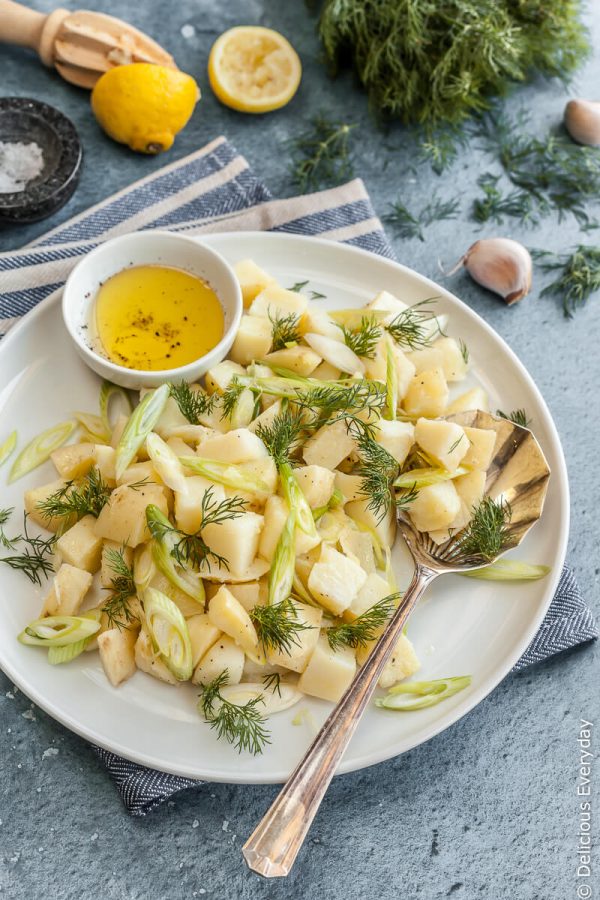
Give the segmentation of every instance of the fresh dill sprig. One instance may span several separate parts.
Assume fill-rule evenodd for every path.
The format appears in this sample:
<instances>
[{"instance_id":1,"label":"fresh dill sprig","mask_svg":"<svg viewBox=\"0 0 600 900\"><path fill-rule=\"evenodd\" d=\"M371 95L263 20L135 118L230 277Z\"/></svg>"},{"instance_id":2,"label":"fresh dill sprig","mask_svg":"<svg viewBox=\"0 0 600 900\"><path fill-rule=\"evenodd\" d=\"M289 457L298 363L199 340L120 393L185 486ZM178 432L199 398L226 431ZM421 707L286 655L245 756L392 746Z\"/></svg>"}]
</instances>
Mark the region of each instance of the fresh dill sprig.
<instances>
[{"instance_id":1,"label":"fresh dill sprig","mask_svg":"<svg viewBox=\"0 0 600 900\"><path fill-rule=\"evenodd\" d=\"M57 536L53 535L48 538L29 535L27 528L27 515L25 512L24 516L23 533L10 539L3 535L2 545L7 549L12 550L15 555L0 557L0 562L8 566L13 570L22 571L31 582L40 586L42 582L42 576L46 577L55 571L52 559ZM12 509L2 509L3 525L7 521ZM18 554L17 549L23 551Z\"/></svg>"},{"instance_id":2,"label":"fresh dill sprig","mask_svg":"<svg viewBox=\"0 0 600 900\"><path fill-rule=\"evenodd\" d=\"M221 397L221 419L231 419L235 410L237 404L241 395L246 387L239 381L238 377L234 375L223 393Z\"/></svg>"},{"instance_id":3,"label":"fresh dill sprig","mask_svg":"<svg viewBox=\"0 0 600 900\"><path fill-rule=\"evenodd\" d=\"M294 605L289 598L278 603L255 606L250 613L250 617L256 629L259 640L265 652L272 650L290 655L294 644L299 647L298 634L313 627L299 620Z\"/></svg>"},{"instance_id":4,"label":"fresh dill sprig","mask_svg":"<svg viewBox=\"0 0 600 900\"><path fill-rule=\"evenodd\" d=\"M359 357L374 358L379 340L382 333L381 328L372 317L363 316L357 329L352 330L343 325L338 326L342 330L345 344Z\"/></svg>"},{"instance_id":5,"label":"fresh dill sprig","mask_svg":"<svg viewBox=\"0 0 600 900\"><path fill-rule=\"evenodd\" d=\"M548 251L533 251L532 255L536 261L537 265L545 271L560 271L560 276L542 290L540 296L550 295L561 297L565 316L570 319L578 309L583 306L594 293L600 290L600 246L580 245L570 253L553 256Z\"/></svg>"},{"instance_id":6,"label":"fresh dill sprig","mask_svg":"<svg viewBox=\"0 0 600 900\"><path fill-rule=\"evenodd\" d=\"M436 327L432 334L431 323L434 316L429 305L436 301L438 297L432 297L418 302L399 313L385 328L396 343L411 350L421 349L430 345L437 335L442 333L437 318Z\"/></svg>"},{"instance_id":7,"label":"fresh dill sprig","mask_svg":"<svg viewBox=\"0 0 600 900\"><path fill-rule=\"evenodd\" d=\"M283 464L290 462L290 457L299 446L301 434L305 427L302 409L292 409L288 406L275 416L269 425L259 424L256 429L255 433L263 442L278 468Z\"/></svg>"},{"instance_id":8,"label":"fresh dill sprig","mask_svg":"<svg viewBox=\"0 0 600 900\"><path fill-rule=\"evenodd\" d=\"M364 380L356 380L345 385L332 383L297 394L296 404L312 417L304 425L310 430L316 430L326 424L333 424L338 421L344 421L348 429L368 437L373 437L377 418L377 411L383 409L386 401L386 386L379 382ZM364 410L368 411L368 417L364 417Z\"/></svg>"},{"instance_id":9,"label":"fresh dill sprig","mask_svg":"<svg viewBox=\"0 0 600 900\"><path fill-rule=\"evenodd\" d=\"M507 414L499 409L496 410L496 415L500 417L511 421L525 428L529 427L530 420L527 416L525 409L521 408L520 409L514 410Z\"/></svg>"},{"instance_id":10,"label":"fresh dill sprig","mask_svg":"<svg viewBox=\"0 0 600 900\"><path fill-rule=\"evenodd\" d=\"M391 211L383 216L384 220L392 225L399 237L406 239L416 237L421 241L425 241L423 229L435 222L444 220L455 219L460 209L460 203L458 199L445 201L434 195L430 201L414 216L400 200L390 204Z\"/></svg>"},{"instance_id":11,"label":"fresh dill sprig","mask_svg":"<svg viewBox=\"0 0 600 900\"><path fill-rule=\"evenodd\" d=\"M102 607L102 611L106 614L111 627L127 628L129 623L134 619L130 606L130 599L136 595L137 590L132 567L127 565L124 556L124 547L118 549L108 548L105 552L109 567L113 573L108 590L110 594Z\"/></svg>"},{"instance_id":12,"label":"fresh dill sprig","mask_svg":"<svg viewBox=\"0 0 600 900\"><path fill-rule=\"evenodd\" d=\"M79 519L86 515L91 515L97 518L110 497L111 489L104 480L99 470L93 467L77 485L74 481L67 481L63 487L35 505L43 517L49 520L53 518L74 519Z\"/></svg>"},{"instance_id":13,"label":"fresh dill sprig","mask_svg":"<svg viewBox=\"0 0 600 900\"><path fill-rule=\"evenodd\" d=\"M323 187L337 185L352 175L352 167L349 150L349 134L355 126L351 124L331 121L320 115L313 120L311 129L301 134L293 140L293 160L291 172L295 184L302 193L311 190L317 190Z\"/></svg>"},{"instance_id":14,"label":"fresh dill sprig","mask_svg":"<svg viewBox=\"0 0 600 900\"><path fill-rule=\"evenodd\" d=\"M281 676L278 672L273 672L269 674L262 677L262 681L265 689L270 689L274 695L276 692L278 696L281 697Z\"/></svg>"},{"instance_id":15,"label":"fresh dill sprig","mask_svg":"<svg viewBox=\"0 0 600 900\"><path fill-rule=\"evenodd\" d=\"M489 561L493 560L505 547L512 511L509 503L503 500L497 502L487 495L473 511L473 517L458 539L458 547L462 555L482 558Z\"/></svg>"},{"instance_id":16,"label":"fresh dill sprig","mask_svg":"<svg viewBox=\"0 0 600 900\"><path fill-rule=\"evenodd\" d=\"M477 180L484 193L484 197L475 199L473 205L473 218L478 222L483 223L491 220L499 224L503 224L505 216L519 218L523 224L536 225L540 218L536 214L536 208L546 211L543 199L537 201L533 194L528 190L517 188L504 196L497 186L500 176L495 176L487 172Z\"/></svg>"},{"instance_id":17,"label":"fresh dill sprig","mask_svg":"<svg viewBox=\"0 0 600 900\"><path fill-rule=\"evenodd\" d=\"M179 565L184 568L188 566L198 571L205 562L210 570L211 560L218 565L228 569L228 562L226 558L212 550L202 536L203 530L209 525L217 525L229 520L237 518L246 511L246 501L236 496L217 502L214 498L214 492L212 486L207 489L202 498L201 507L201 528L196 532L191 534L180 530L173 526L169 530L165 527L160 529L163 535L167 530L175 538L171 552L172 556Z\"/></svg>"},{"instance_id":18,"label":"fresh dill sprig","mask_svg":"<svg viewBox=\"0 0 600 900\"><path fill-rule=\"evenodd\" d=\"M361 477L360 492L369 499L367 508L373 511L374 515L381 521L387 513L394 500L392 485L398 473L399 466L394 457L370 436L360 432L355 435L358 447L360 459L360 463L357 469L357 474Z\"/></svg>"},{"instance_id":19,"label":"fresh dill sprig","mask_svg":"<svg viewBox=\"0 0 600 900\"><path fill-rule=\"evenodd\" d=\"M304 281L297 282L287 289L295 293L301 292L309 283L309 279ZM326 299L326 295L320 292L313 290L309 289L307 293L309 294L311 300Z\"/></svg>"},{"instance_id":20,"label":"fresh dill sprig","mask_svg":"<svg viewBox=\"0 0 600 900\"><path fill-rule=\"evenodd\" d=\"M465 364L468 365L470 359L470 355L469 350L467 345L462 338L459 341L459 346L462 358Z\"/></svg>"},{"instance_id":21,"label":"fresh dill sprig","mask_svg":"<svg viewBox=\"0 0 600 900\"><path fill-rule=\"evenodd\" d=\"M345 622L327 629L327 638L331 649L335 651L344 645L353 648L364 647L378 636L378 631L389 619L395 607L395 602L402 595L398 592L384 597L351 622Z\"/></svg>"},{"instance_id":22,"label":"fresh dill sprig","mask_svg":"<svg viewBox=\"0 0 600 900\"><path fill-rule=\"evenodd\" d=\"M256 755L262 752L266 744L270 744L269 733L264 726L266 720L257 707L265 701L259 695L243 705L233 704L222 696L221 689L228 684L229 673L226 669L208 684L201 687L201 692L197 706L205 719L216 732L219 739L223 738L233 745L239 752L246 751Z\"/></svg>"},{"instance_id":23,"label":"fresh dill sprig","mask_svg":"<svg viewBox=\"0 0 600 900\"><path fill-rule=\"evenodd\" d=\"M300 320L300 316L294 313L279 317L272 317L269 311L269 317L272 327L272 350L275 351L283 349L289 344L299 342L302 337L298 329Z\"/></svg>"},{"instance_id":24,"label":"fresh dill sprig","mask_svg":"<svg viewBox=\"0 0 600 900\"><path fill-rule=\"evenodd\" d=\"M18 542L18 539L9 539L4 531L4 527L8 521L14 510L14 508L6 508L4 509L0 509L0 545L6 549L13 550Z\"/></svg>"},{"instance_id":25,"label":"fresh dill sprig","mask_svg":"<svg viewBox=\"0 0 600 900\"><path fill-rule=\"evenodd\" d=\"M178 384L170 383L170 395L176 402L182 415L192 424L196 425L200 424L200 416L210 415L213 412L218 400L218 394L207 395L203 390L193 391L186 382L182 381Z\"/></svg>"}]
</instances>

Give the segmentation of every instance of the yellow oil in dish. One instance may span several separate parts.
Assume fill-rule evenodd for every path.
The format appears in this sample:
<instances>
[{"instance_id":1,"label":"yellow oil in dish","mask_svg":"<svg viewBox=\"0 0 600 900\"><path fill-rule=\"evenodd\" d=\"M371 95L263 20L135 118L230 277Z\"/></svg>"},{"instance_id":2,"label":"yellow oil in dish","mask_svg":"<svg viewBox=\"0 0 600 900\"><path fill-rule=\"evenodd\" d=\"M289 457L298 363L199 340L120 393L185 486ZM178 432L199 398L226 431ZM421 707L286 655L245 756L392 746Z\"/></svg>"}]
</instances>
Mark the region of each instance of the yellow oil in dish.
<instances>
[{"instance_id":1,"label":"yellow oil in dish","mask_svg":"<svg viewBox=\"0 0 600 900\"><path fill-rule=\"evenodd\" d=\"M224 326L223 311L217 296L210 286L200 278L177 268L158 265L143 265L126 269L110 277L100 288L95 303L95 321L97 336L108 359L125 368L154 371L174 369L194 361L216 346L223 336Z\"/></svg>"}]
</instances>

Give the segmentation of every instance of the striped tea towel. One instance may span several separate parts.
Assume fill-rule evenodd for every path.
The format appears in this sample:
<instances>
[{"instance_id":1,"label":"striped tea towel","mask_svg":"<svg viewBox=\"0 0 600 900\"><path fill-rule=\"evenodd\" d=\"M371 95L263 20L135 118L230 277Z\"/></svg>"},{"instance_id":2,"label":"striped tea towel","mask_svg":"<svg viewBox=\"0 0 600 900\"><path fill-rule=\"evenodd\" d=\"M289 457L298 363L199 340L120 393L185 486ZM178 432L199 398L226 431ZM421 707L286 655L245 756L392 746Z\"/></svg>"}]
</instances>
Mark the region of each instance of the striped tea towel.
<instances>
[{"instance_id":1,"label":"striped tea towel","mask_svg":"<svg viewBox=\"0 0 600 900\"><path fill-rule=\"evenodd\" d=\"M64 224L22 250L0 254L0 336L37 303L60 288L77 260L100 242L117 235L144 228L165 228L190 234L237 230L267 230L320 236L352 244L388 257L394 256L361 181L357 180L334 189L291 199L275 200L251 172L247 163L225 139L219 138L203 149L156 172ZM569 569L564 567L555 597L541 628L514 670L517 670L598 636L596 624ZM96 747L97 752L114 779L128 811L141 817L176 792L200 782L147 769Z\"/></svg>"}]
</instances>

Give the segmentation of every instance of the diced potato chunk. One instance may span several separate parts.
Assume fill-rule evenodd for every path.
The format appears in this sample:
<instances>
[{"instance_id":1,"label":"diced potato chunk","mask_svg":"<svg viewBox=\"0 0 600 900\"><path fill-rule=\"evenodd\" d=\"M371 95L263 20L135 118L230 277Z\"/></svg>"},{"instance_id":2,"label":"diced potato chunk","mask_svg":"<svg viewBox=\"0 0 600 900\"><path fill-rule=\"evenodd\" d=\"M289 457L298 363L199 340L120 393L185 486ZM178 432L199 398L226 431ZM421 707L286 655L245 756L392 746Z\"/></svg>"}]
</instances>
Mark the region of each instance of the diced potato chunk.
<instances>
[{"instance_id":1,"label":"diced potato chunk","mask_svg":"<svg viewBox=\"0 0 600 900\"><path fill-rule=\"evenodd\" d=\"M266 318L277 318L284 317L292 313L301 316L304 312L308 304L308 298L303 294L285 289L277 285L268 285L255 298L249 308L249 314Z\"/></svg>"},{"instance_id":2,"label":"diced potato chunk","mask_svg":"<svg viewBox=\"0 0 600 900\"><path fill-rule=\"evenodd\" d=\"M420 489L415 499L411 504L409 510L412 521L417 529L424 532L440 530L448 527L460 511L460 499L452 481L446 481L424 487Z\"/></svg>"},{"instance_id":3,"label":"diced potato chunk","mask_svg":"<svg viewBox=\"0 0 600 900\"><path fill-rule=\"evenodd\" d=\"M341 697L352 681L356 671L356 662L354 654L351 648L345 646L335 651L331 649L325 635L321 634L307 665L298 682L298 689L304 693L336 703Z\"/></svg>"},{"instance_id":4,"label":"diced potato chunk","mask_svg":"<svg viewBox=\"0 0 600 900\"><path fill-rule=\"evenodd\" d=\"M66 480L76 479L87 474L94 464L94 445L90 443L82 443L60 447L51 453L51 459L60 477Z\"/></svg>"},{"instance_id":5,"label":"diced potato chunk","mask_svg":"<svg viewBox=\"0 0 600 900\"><path fill-rule=\"evenodd\" d=\"M261 586L259 581L253 581L249 582L236 584L232 583L228 583L226 587L247 612L250 612L254 607L262 602L261 593ZM211 585L211 587L218 589L219 585Z\"/></svg>"},{"instance_id":6,"label":"diced potato chunk","mask_svg":"<svg viewBox=\"0 0 600 900\"><path fill-rule=\"evenodd\" d=\"M272 344L272 324L269 319L256 316L243 315L241 320L239 328L230 352L230 356L233 361L243 366L249 365L252 361L264 358L270 351Z\"/></svg>"},{"instance_id":7,"label":"diced potato chunk","mask_svg":"<svg viewBox=\"0 0 600 900\"><path fill-rule=\"evenodd\" d=\"M306 309L300 323L299 329L302 334L309 333L314 333L323 335L339 341L343 341L343 333L339 327L325 310L309 304Z\"/></svg>"},{"instance_id":8,"label":"diced potato chunk","mask_svg":"<svg viewBox=\"0 0 600 900\"><path fill-rule=\"evenodd\" d=\"M265 362L270 366L286 368L300 376L306 377L312 374L316 368L321 362L321 357L309 347L302 345L281 349L268 354L265 358Z\"/></svg>"},{"instance_id":9,"label":"diced potato chunk","mask_svg":"<svg viewBox=\"0 0 600 900\"><path fill-rule=\"evenodd\" d=\"M264 522L263 516L253 512L244 512L238 517L221 522L207 525L202 531L202 536L212 552L226 559L232 576L238 576L248 570L258 552L259 541Z\"/></svg>"},{"instance_id":10,"label":"diced potato chunk","mask_svg":"<svg viewBox=\"0 0 600 900\"><path fill-rule=\"evenodd\" d=\"M366 580L349 607L343 614L343 618L349 622L361 615L381 600L386 597L391 593L388 582L376 572L373 572L368 575Z\"/></svg>"},{"instance_id":11,"label":"diced potato chunk","mask_svg":"<svg viewBox=\"0 0 600 900\"><path fill-rule=\"evenodd\" d=\"M241 288L244 307L248 308L256 296L268 286L275 283L275 279L261 268L251 259L244 259L235 264L234 269L237 278Z\"/></svg>"},{"instance_id":12,"label":"diced potato chunk","mask_svg":"<svg viewBox=\"0 0 600 900\"><path fill-rule=\"evenodd\" d=\"M407 457L414 443L415 437L415 430L413 424L409 422L393 421L382 419L377 423L377 430L375 438L376 442L385 448L401 466Z\"/></svg>"},{"instance_id":13,"label":"diced potato chunk","mask_svg":"<svg viewBox=\"0 0 600 900\"><path fill-rule=\"evenodd\" d=\"M391 506L381 519L375 511L369 508L369 498L352 501L346 504L345 509L346 514L355 521L361 524L376 534L380 542L389 547L393 545L396 534L396 518L395 513Z\"/></svg>"},{"instance_id":14,"label":"diced potato chunk","mask_svg":"<svg viewBox=\"0 0 600 900\"><path fill-rule=\"evenodd\" d=\"M269 453L261 439L247 428L239 428L220 435L214 435L201 442L197 449L197 455L204 458L217 460L233 464L237 464L267 457Z\"/></svg>"},{"instance_id":15,"label":"diced potato chunk","mask_svg":"<svg viewBox=\"0 0 600 900\"><path fill-rule=\"evenodd\" d=\"M112 554L110 552L122 554L125 564L130 567L132 566L133 556L133 550L128 547L123 547L115 541L109 540L104 540L102 546L100 573L100 583L103 588L109 588L116 575L111 565L110 558Z\"/></svg>"},{"instance_id":16,"label":"diced potato chunk","mask_svg":"<svg viewBox=\"0 0 600 900\"><path fill-rule=\"evenodd\" d=\"M177 685L179 682L168 668L164 661L154 652L151 639L146 630L142 628L137 638L134 649L134 656L136 667L157 679L172 685Z\"/></svg>"},{"instance_id":17,"label":"diced potato chunk","mask_svg":"<svg viewBox=\"0 0 600 900\"><path fill-rule=\"evenodd\" d=\"M243 675L245 655L243 649L229 636L223 634L209 649L200 660L193 673L192 680L194 684L208 684L221 674L225 669L228 673L228 684L234 685L239 683Z\"/></svg>"},{"instance_id":18,"label":"diced potato chunk","mask_svg":"<svg viewBox=\"0 0 600 900\"><path fill-rule=\"evenodd\" d=\"M47 484L25 491L24 496L24 508L29 518L34 522L49 531L55 532L60 528L64 527L65 521L63 517L46 518L37 506L42 503L52 495L59 491L64 490L66 486L66 482L62 479L58 479Z\"/></svg>"},{"instance_id":19,"label":"diced potato chunk","mask_svg":"<svg viewBox=\"0 0 600 900\"><path fill-rule=\"evenodd\" d=\"M93 464L98 470L104 482L110 487L114 487L116 483L115 467L116 451L114 447L100 444L94 445L94 455Z\"/></svg>"},{"instance_id":20,"label":"diced potato chunk","mask_svg":"<svg viewBox=\"0 0 600 900\"><path fill-rule=\"evenodd\" d=\"M257 633L248 613L226 586L222 585L218 592L210 601L208 609L208 618L213 625L233 639L245 652L251 655L256 655L258 651L258 638Z\"/></svg>"},{"instance_id":21,"label":"diced potato chunk","mask_svg":"<svg viewBox=\"0 0 600 900\"><path fill-rule=\"evenodd\" d=\"M461 498L459 512L446 529L430 531L429 535L432 540L438 544L444 543L450 539L450 537L465 528L473 516Z\"/></svg>"},{"instance_id":22,"label":"diced potato chunk","mask_svg":"<svg viewBox=\"0 0 600 900\"><path fill-rule=\"evenodd\" d=\"M307 441L302 450L304 460L309 465L318 465L328 469L334 469L355 449L356 445L354 440L348 433L345 423L341 420L330 425L324 425Z\"/></svg>"},{"instance_id":23,"label":"diced potato chunk","mask_svg":"<svg viewBox=\"0 0 600 900\"><path fill-rule=\"evenodd\" d=\"M475 469L487 470L489 468L494 452L496 440L496 432L492 430L475 428L464 426L465 433L470 442L470 445L462 461L462 465Z\"/></svg>"},{"instance_id":24,"label":"diced potato chunk","mask_svg":"<svg viewBox=\"0 0 600 900\"><path fill-rule=\"evenodd\" d=\"M450 337L442 337L435 341L433 348L441 354L441 367L448 382L455 382L463 380L465 378L469 368L469 363L465 360L460 346L454 338Z\"/></svg>"},{"instance_id":25,"label":"diced potato chunk","mask_svg":"<svg viewBox=\"0 0 600 900\"><path fill-rule=\"evenodd\" d=\"M315 465L310 465L294 469L294 474L309 505L313 510L327 505L334 491L335 473L329 469Z\"/></svg>"},{"instance_id":26,"label":"diced potato chunk","mask_svg":"<svg viewBox=\"0 0 600 900\"><path fill-rule=\"evenodd\" d=\"M132 676L136 672L135 648L137 640L137 632L130 628L111 628L99 635L97 640L100 659L106 675L114 688Z\"/></svg>"},{"instance_id":27,"label":"diced potato chunk","mask_svg":"<svg viewBox=\"0 0 600 900\"><path fill-rule=\"evenodd\" d=\"M370 534L364 531L360 531L354 527L346 527L341 532L339 538L339 543L344 554L351 557L355 557L365 572L370 573L375 571L375 561L373 547L373 542Z\"/></svg>"},{"instance_id":28,"label":"diced potato chunk","mask_svg":"<svg viewBox=\"0 0 600 900\"><path fill-rule=\"evenodd\" d=\"M341 374L341 370L331 365L330 363L323 361L317 367L312 374L312 377L321 381L338 380Z\"/></svg>"},{"instance_id":29,"label":"diced potato chunk","mask_svg":"<svg viewBox=\"0 0 600 900\"><path fill-rule=\"evenodd\" d=\"M448 400L448 387L442 369L433 369L424 371L412 378L403 399L403 407L409 415L418 416L436 417L442 415Z\"/></svg>"},{"instance_id":30,"label":"diced potato chunk","mask_svg":"<svg viewBox=\"0 0 600 900\"><path fill-rule=\"evenodd\" d=\"M145 484L134 490L128 485L121 485L114 490L96 521L96 534L100 537L133 547L150 539L150 534L146 524L145 509L150 504L154 504L167 516L168 506L164 490L159 484Z\"/></svg>"},{"instance_id":31,"label":"diced potato chunk","mask_svg":"<svg viewBox=\"0 0 600 900\"><path fill-rule=\"evenodd\" d=\"M391 351L395 364L398 389L398 395L400 399L404 397L412 379L415 374L415 367L409 356L402 351L396 344L390 344L385 338L381 338L374 358L365 360L365 371L368 378L386 383L387 377L387 348L391 345Z\"/></svg>"},{"instance_id":32,"label":"diced potato chunk","mask_svg":"<svg viewBox=\"0 0 600 900\"><path fill-rule=\"evenodd\" d=\"M317 644L323 615L322 611L297 601L291 601L296 612L296 621L308 627L304 630L296 632L295 639L292 644L289 652L270 649L267 653L268 662L272 665L277 665L289 670L300 673L304 671Z\"/></svg>"},{"instance_id":33,"label":"diced potato chunk","mask_svg":"<svg viewBox=\"0 0 600 900\"><path fill-rule=\"evenodd\" d=\"M62 615L71 616L78 613L84 598L92 583L92 574L67 563L63 563L53 579L52 587L45 599L41 615L46 616Z\"/></svg>"},{"instance_id":34,"label":"diced potato chunk","mask_svg":"<svg viewBox=\"0 0 600 900\"><path fill-rule=\"evenodd\" d=\"M484 495L485 490L486 476L484 470L476 470L453 480L454 481L455 489L471 514L474 507L478 506Z\"/></svg>"},{"instance_id":35,"label":"diced potato chunk","mask_svg":"<svg viewBox=\"0 0 600 900\"><path fill-rule=\"evenodd\" d=\"M145 461L135 462L126 469L119 480L119 484L137 484L144 481L153 483L163 485L163 482L150 459ZM188 447L187 453L191 452Z\"/></svg>"},{"instance_id":36,"label":"diced potato chunk","mask_svg":"<svg viewBox=\"0 0 600 900\"><path fill-rule=\"evenodd\" d=\"M476 387L462 394L453 401L447 406L446 413L449 415L466 411L475 410L489 411L489 400L486 392L480 387Z\"/></svg>"},{"instance_id":37,"label":"diced potato chunk","mask_svg":"<svg viewBox=\"0 0 600 900\"><path fill-rule=\"evenodd\" d=\"M189 534L194 533L200 529L202 518L202 501L207 491L211 491L210 497L213 503L221 503L225 498L225 492L222 485L214 484L209 480L199 475L194 475L186 478L187 493L175 491L174 510L175 518L178 528Z\"/></svg>"},{"instance_id":38,"label":"diced potato chunk","mask_svg":"<svg viewBox=\"0 0 600 900\"><path fill-rule=\"evenodd\" d=\"M259 426L263 427L271 425L273 421L279 414L282 408L282 403L280 399L276 399L275 402L268 407L255 418L248 426L248 430L255 433Z\"/></svg>"},{"instance_id":39,"label":"diced potato chunk","mask_svg":"<svg viewBox=\"0 0 600 900\"><path fill-rule=\"evenodd\" d=\"M110 445L112 448L116 448L121 438L129 417L123 413L120 413L117 417L111 435Z\"/></svg>"},{"instance_id":40,"label":"diced potato chunk","mask_svg":"<svg viewBox=\"0 0 600 900\"><path fill-rule=\"evenodd\" d=\"M188 618L186 621L192 649L192 662L194 669L202 657L222 635L222 631L210 621L208 614L202 613Z\"/></svg>"},{"instance_id":41,"label":"diced potato chunk","mask_svg":"<svg viewBox=\"0 0 600 900\"><path fill-rule=\"evenodd\" d=\"M102 550L102 540L95 531L96 521L92 515L86 515L64 533L58 540L56 544L56 551L64 562L93 574L99 570Z\"/></svg>"},{"instance_id":42,"label":"diced potato chunk","mask_svg":"<svg viewBox=\"0 0 600 900\"><path fill-rule=\"evenodd\" d=\"M365 493L362 489L363 479L361 476L348 474L336 470L334 474L335 478L335 488L341 492L344 498L344 502L347 502L363 498Z\"/></svg>"},{"instance_id":43,"label":"diced potato chunk","mask_svg":"<svg viewBox=\"0 0 600 900\"><path fill-rule=\"evenodd\" d=\"M443 355L441 351L434 346L428 346L414 351L408 354L408 357L415 367L415 374L419 374L424 371L438 368L443 370Z\"/></svg>"},{"instance_id":44,"label":"diced potato chunk","mask_svg":"<svg viewBox=\"0 0 600 900\"><path fill-rule=\"evenodd\" d=\"M289 515L289 510L287 504L283 498L277 495L270 496L265 504L264 517L264 526L260 538L258 549L259 556L271 562L274 556L279 539ZM320 543L321 538L317 535L313 537L306 534L297 528L295 532L295 546L297 555L306 553Z\"/></svg>"},{"instance_id":45,"label":"diced potato chunk","mask_svg":"<svg viewBox=\"0 0 600 900\"><path fill-rule=\"evenodd\" d=\"M392 318L409 308L406 304L387 291L380 291L373 300L368 303L366 307L368 309L383 311L389 313Z\"/></svg>"},{"instance_id":46,"label":"diced potato chunk","mask_svg":"<svg viewBox=\"0 0 600 900\"><path fill-rule=\"evenodd\" d=\"M435 420L419 418L415 427L415 438L418 445L442 467L452 472L459 466L469 448L469 441L462 427L454 423L442 420Z\"/></svg>"},{"instance_id":47,"label":"diced potato chunk","mask_svg":"<svg viewBox=\"0 0 600 900\"><path fill-rule=\"evenodd\" d=\"M240 365L230 360L224 360L213 367L205 374L205 383L207 392L211 394L217 392L221 393L225 391L233 378L237 375L241 375L245 374L245 369Z\"/></svg>"},{"instance_id":48,"label":"diced potato chunk","mask_svg":"<svg viewBox=\"0 0 600 900\"><path fill-rule=\"evenodd\" d=\"M327 609L336 615L340 615L344 610L348 608L367 579L367 575L358 563L339 552L327 544L323 544L319 560L313 567L308 578L308 588L311 594Z\"/></svg>"},{"instance_id":49,"label":"diced potato chunk","mask_svg":"<svg viewBox=\"0 0 600 900\"><path fill-rule=\"evenodd\" d=\"M396 644L391 656L383 670L378 683L380 687L386 689L416 673L420 669L421 665L413 646L412 643L406 635L402 634Z\"/></svg>"}]
</instances>

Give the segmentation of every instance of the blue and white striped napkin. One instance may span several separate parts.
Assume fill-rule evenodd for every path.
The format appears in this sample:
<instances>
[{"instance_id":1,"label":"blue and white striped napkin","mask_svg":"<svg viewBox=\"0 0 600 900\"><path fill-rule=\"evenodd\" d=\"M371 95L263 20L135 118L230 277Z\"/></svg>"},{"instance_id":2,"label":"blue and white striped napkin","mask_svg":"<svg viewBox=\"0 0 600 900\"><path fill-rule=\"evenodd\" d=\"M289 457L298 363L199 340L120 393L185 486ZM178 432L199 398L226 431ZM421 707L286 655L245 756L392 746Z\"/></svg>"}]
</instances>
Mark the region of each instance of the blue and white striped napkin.
<instances>
[{"instance_id":1,"label":"blue and white striped napkin","mask_svg":"<svg viewBox=\"0 0 600 900\"><path fill-rule=\"evenodd\" d=\"M201 150L154 173L43 236L25 249L0 254L0 337L41 300L60 289L78 259L103 240L138 229L159 228L194 234L221 231L267 230L318 236L349 243L393 259L392 251L360 179L331 190L284 200L273 200L268 190L252 173L245 159L223 138L218 138ZM547 616L527 651L515 667L515 671L598 636L598 629L570 570L565 567ZM178 791L201 783L149 769L125 760L103 749L95 749L114 779L127 810L140 817Z\"/></svg>"}]
</instances>

